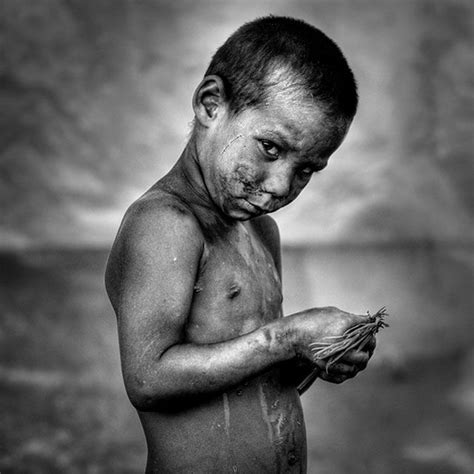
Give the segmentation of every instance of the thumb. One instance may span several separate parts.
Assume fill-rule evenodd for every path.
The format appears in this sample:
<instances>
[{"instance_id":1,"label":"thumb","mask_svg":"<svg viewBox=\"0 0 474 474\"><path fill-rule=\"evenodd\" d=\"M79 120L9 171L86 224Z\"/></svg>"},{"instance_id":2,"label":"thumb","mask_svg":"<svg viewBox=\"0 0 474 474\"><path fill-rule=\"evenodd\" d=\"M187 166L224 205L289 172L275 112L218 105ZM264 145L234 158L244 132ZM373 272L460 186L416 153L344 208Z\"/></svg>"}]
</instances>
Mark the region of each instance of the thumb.
<instances>
[{"instance_id":1,"label":"thumb","mask_svg":"<svg viewBox=\"0 0 474 474\"><path fill-rule=\"evenodd\" d=\"M350 325L353 326L359 324L364 324L370 322L371 318L370 314L368 313L366 314L351 314L352 318Z\"/></svg>"}]
</instances>

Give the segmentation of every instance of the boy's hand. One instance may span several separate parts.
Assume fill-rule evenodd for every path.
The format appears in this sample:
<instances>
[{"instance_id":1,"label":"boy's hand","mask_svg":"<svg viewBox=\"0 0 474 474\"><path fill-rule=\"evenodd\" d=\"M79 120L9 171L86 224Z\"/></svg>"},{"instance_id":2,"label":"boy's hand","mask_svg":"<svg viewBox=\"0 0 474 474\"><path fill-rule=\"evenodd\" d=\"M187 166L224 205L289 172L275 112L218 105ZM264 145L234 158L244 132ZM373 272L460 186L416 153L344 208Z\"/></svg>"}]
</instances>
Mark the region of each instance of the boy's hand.
<instances>
[{"instance_id":1,"label":"boy's hand","mask_svg":"<svg viewBox=\"0 0 474 474\"><path fill-rule=\"evenodd\" d=\"M365 369L375 347L375 342L369 344L372 349L366 349L357 351L353 350L348 352L341 360L326 369L326 360L319 360L315 362L315 366L318 367L319 371L318 377L326 381L333 383L340 383L357 375L357 373ZM376 341L374 337L372 341Z\"/></svg>"},{"instance_id":2,"label":"boy's hand","mask_svg":"<svg viewBox=\"0 0 474 474\"><path fill-rule=\"evenodd\" d=\"M361 350L351 350L335 364L326 367L326 360L314 360L309 344L314 342L321 341L328 337L342 336L347 329L359 323L367 321L368 315L361 316L345 312L334 307L313 308L291 316L293 320L290 324L293 331L293 341L296 354L312 362L319 371L319 378L334 383L340 383L352 377L365 368L375 348L375 337L371 338Z\"/></svg>"}]
</instances>

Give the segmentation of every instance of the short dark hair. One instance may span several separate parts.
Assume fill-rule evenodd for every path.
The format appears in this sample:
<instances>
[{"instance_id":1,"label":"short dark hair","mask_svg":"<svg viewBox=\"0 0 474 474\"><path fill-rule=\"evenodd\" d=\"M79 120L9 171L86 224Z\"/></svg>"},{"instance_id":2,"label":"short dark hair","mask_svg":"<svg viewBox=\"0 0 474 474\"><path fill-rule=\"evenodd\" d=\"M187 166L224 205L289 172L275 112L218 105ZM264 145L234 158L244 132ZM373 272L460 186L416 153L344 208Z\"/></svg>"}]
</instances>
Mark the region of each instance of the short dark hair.
<instances>
[{"instance_id":1,"label":"short dark hair","mask_svg":"<svg viewBox=\"0 0 474 474\"><path fill-rule=\"evenodd\" d=\"M266 16L247 23L233 33L214 55L205 75L217 75L223 80L230 109L236 115L245 108L261 106L268 98L268 93L271 86L267 80L270 74L281 67L293 76L297 81L329 115L343 117L351 120L355 114L358 102L357 85L353 74L339 47L321 31L302 20L278 16Z\"/></svg>"}]
</instances>

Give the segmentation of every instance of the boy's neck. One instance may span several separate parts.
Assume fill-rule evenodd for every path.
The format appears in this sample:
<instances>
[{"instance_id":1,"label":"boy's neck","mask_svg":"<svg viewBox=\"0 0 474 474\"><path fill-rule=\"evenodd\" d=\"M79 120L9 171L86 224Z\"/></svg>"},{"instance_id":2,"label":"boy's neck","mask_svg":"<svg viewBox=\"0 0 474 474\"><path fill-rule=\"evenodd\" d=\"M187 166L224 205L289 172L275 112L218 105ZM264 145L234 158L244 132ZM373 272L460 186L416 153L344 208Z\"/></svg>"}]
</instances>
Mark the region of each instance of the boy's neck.
<instances>
[{"instance_id":1,"label":"boy's neck","mask_svg":"<svg viewBox=\"0 0 474 474\"><path fill-rule=\"evenodd\" d=\"M179 159L169 174L179 180L184 186L183 192L186 198L193 207L196 205L201 208L205 209L206 213L210 213L214 215L224 222L229 225L236 224L235 220L225 216L215 204L211 197L205 182L201 167L198 151L194 135L189 141Z\"/></svg>"}]
</instances>

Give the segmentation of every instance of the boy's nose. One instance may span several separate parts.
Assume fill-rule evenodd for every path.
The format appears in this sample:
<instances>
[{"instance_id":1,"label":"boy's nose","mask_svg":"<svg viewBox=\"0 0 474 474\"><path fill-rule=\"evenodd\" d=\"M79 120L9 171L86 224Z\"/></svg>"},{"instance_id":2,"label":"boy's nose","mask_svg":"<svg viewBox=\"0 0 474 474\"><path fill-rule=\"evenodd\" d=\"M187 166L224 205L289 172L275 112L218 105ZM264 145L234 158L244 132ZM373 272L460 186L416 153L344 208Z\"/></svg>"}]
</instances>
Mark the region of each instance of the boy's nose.
<instances>
[{"instance_id":1,"label":"boy's nose","mask_svg":"<svg viewBox=\"0 0 474 474\"><path fill-rule=\"evenodd\" d=\"M289 195L291 185L291 177L289 176L289 172L283 169L281 169L276 172L268 176L265 182L265 191L274 196L279 198L283 198Z\"/></svg>"}]
</instances>

